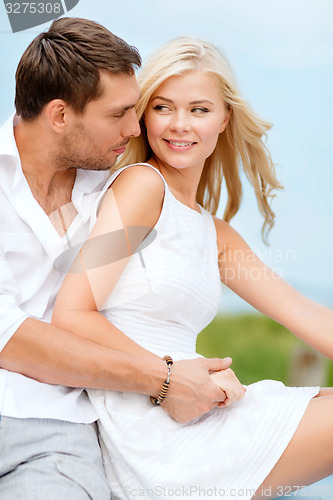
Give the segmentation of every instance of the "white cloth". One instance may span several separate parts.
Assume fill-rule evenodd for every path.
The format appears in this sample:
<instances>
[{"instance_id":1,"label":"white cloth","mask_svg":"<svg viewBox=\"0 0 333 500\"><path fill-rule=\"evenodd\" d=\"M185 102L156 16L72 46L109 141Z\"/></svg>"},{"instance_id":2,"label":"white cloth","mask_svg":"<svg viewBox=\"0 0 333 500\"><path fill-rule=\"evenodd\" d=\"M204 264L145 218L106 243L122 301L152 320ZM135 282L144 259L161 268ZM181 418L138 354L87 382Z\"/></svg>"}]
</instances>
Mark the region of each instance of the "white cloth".
<instances>
[{"instance_id":1,"label":"white cloth","mask_svg":"<svg viewBox=\"0 0 333 500\"><path fill-rule=\"evenodd\" d=\"M30 316L50 323L55 299L65 274L65 265L56 267L53 262L70 247L83 243L88 235L90 218L96 200L109 176L107 172L90 172L78 169L72 195L72 201L78 213L65 236L60 237L48 217L34 198L22 170L13 132L18 117L13 117L0 128L0 350L4 347L25 319ZM51 418L84 423L92 422L96 419L96 415L85 393L81 390L41 383L20 374L0 369L0 414L8 417L25 418Z\"/></svg>"},{"instance_id":2,"label":"white cloth","mask_svg":"<svg viewBox=\"0 0 333 500\"><path fill-rule=\"evenodd\" d=\"M234 498L250 499L280 457L294 433L311 398L317 394L319 388L286 388L281 382L265 380L249 386L243 400L228 408L218 408L193 423L180 424L171 419L162 408L152 406L148 397L142 395L89 389L88 394L98 414L106 471L115 499L189 497L193 499L205 496L220 498L228 495ZM198 357L195 351L197 335L213 318L218 309L221 289L217 259L218 255L215 226L211 215L201 207L201 214L184 205L175 198L165 183L165 194L162 211L156 225L157 237L145 248L133 255L113 291L103 313L109 320L139 344L161 356L168 354L177 359Z\"/></svg>"}]
</instances>

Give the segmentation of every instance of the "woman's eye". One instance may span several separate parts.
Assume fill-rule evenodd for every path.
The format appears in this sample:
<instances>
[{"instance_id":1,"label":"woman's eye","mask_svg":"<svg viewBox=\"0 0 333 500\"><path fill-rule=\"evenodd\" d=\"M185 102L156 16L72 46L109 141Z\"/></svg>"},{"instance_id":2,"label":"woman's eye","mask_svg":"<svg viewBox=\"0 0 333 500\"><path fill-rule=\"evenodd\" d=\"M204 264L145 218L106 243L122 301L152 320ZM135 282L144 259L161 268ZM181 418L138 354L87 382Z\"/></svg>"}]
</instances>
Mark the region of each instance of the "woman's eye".
<instances>
[{"instance_id":1,"label":"woman's eye","mask_svg":"<svg viewBox=\"0 0 333 500\"><path fill-rule=\"evenodd\" d=\"M208 113L209 111L209 109L204 107L196 107L196 108L191 109L192 113L198 114L203 113Z\"/></svg>"},{"instance_id":2,"label":"woman's eye","mask_svg":"<svg viewBox=\"0 0 333 500\"><path fill-rule=\"evenodd\" d=\"M170 108L168 106L160 104L161 105L157 105L153 107L154 110L161 111L169 111Z\"/></svg>"}]
</instances>

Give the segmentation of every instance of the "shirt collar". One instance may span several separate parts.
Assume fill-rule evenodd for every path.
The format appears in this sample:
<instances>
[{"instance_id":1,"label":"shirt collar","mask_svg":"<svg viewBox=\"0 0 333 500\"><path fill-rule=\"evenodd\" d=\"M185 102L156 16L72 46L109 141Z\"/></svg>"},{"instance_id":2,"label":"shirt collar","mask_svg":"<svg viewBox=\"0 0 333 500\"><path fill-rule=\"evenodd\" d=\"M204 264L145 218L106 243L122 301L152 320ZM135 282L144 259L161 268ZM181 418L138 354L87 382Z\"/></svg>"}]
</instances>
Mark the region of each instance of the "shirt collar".
<instances>
[{"instance_id":1,"label":"shirt collar","mask_svg":"<svg viewBox=\"0 0 333 500\"><path fill-rule=\"evenodd\" d=\"M110 170L106 171L94 171L82 169L77 169L76 178L74 187L73 192L73 198L78 194L88 194L96 190L103 188L106 182L110 176Z\"/></svg>"},{"instance_id":2,"label":"shirt collar","mask_svg":"<svg viewBox=\"0 0 333 500\"><path fill-rule=\"evenodd\" d=\"M26 181L25 177L22 170L19 152L16 143L13 131L20 119L15 113L0 127L0 157L4 156L11 157L15 166L11 173L7 169L7 173L11 178L11 189L13 189L22 181ZM102 190L107 180L110 176L110 171L90 171L83 169L77 169L77 173L73 191L73 199L80 197L85 194L91 193L97 190ZM8 169L7 163L4 168Z\"/></svg>"},{"instance_id":3,"label":"shirt collar","mask_svg":"<svg viewBox=\"0 0 333 500\"><path fill-rule=\"evenodd\" d=\"M15 138L13 132L14 127L16 126L20 119L16 114L12 114L10 118L1 126L0 131L0 156L11 156L17 158L19 161L19 153L16 144Z\"/></svg>"},{"instance_id":4,"label":"shirt collar","mask_svg":"<svg viewBox=\"0 0 333 500\"><path fill-rule=\"evenodd\" d=\"M12 191L23 179L24 177L22 170L20 158L14 135L13 130L20 118L14 113L2 126L0 129L0 158L6 157L7 161L0 162L0 169L6 169L5 176L8 181L8 185Z\"/></svg>"},{"instance_id":5,"label":"shirt collar","mask_svg":"<svg viewBox=\"0 0 333 500\"><path fill-rule=\"evenodd\" d=\"M32 195L30 188L22 170L19 153L17 148L13 131L15 126L19 119L13 115L0 129L0 176L1 182L0 189L8 198L11 202L14 209L18 215L31 229L36 235L39 240L48 253L50 247L54 247L59 243L60 239L47 216ZM78 169L72 195L72 200L78 212L78 219L74 220L68 231L73 234L81 228L90 218L93 211L94 203L97 198L104 187L106 182L110 175L110 171L90 171L82 169Z\"/></svg>"}]
</instances>

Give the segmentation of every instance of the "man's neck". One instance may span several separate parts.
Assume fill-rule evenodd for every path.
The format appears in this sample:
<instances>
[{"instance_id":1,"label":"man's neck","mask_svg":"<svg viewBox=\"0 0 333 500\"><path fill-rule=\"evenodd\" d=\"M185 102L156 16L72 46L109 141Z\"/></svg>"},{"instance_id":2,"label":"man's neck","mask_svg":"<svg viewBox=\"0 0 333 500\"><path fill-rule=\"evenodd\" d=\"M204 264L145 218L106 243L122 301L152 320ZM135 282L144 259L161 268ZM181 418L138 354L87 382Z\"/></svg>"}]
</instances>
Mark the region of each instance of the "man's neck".
<instances>
[{"instance_id":1,"label":"man's neck","mask_svg":"<svg viewBox=\"0 0 333 500\"><path fill-rule=\"evenodd\" d=\"M70 203L71 203L72 193L76 176L76 170L72 170L64 172L55 172L52 176L40 175L36 175L30 171L25 171L23 164L22 166L23 172L26 178L32 193L36 200L46 213L48 215L57 210L61 207Z\"/></svg>"},{"instance_id":2,"label":"man's neck","mask_svg":"<svg viewBox=\"0 0 333 500\"><path fill-rule=\"evenodd\" d=\"M71 197L76 175L76 169L63 170L52 164L50 152L53 146L52 142L36 119L35 121L27 123L20 121L14 129L14 133L17 146L20 156L23 174L24 174L34 197L39 204L48 215L65 205L71 202Z\"/></svg>"}]
</instances>

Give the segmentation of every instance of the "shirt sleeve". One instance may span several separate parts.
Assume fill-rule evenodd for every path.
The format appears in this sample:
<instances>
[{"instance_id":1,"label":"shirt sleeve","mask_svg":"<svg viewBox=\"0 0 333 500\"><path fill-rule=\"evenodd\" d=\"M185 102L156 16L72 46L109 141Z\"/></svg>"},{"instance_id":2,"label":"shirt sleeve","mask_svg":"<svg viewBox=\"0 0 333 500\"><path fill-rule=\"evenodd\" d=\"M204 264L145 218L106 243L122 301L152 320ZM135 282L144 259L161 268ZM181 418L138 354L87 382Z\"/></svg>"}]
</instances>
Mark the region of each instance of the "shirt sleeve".
<instances>
[{"instance_id":1,"label":"shirt sleeve","mask_svg":"<svg viewBox=\"0 0 333 500\"><path fill-rule=\"evenodd\" d=\"M18 298L20 294L17 284L10 267L6 260L0 245L0 351L2 350L26 318L30 317L18 306Z\"/></svg>"}]
</instances>

